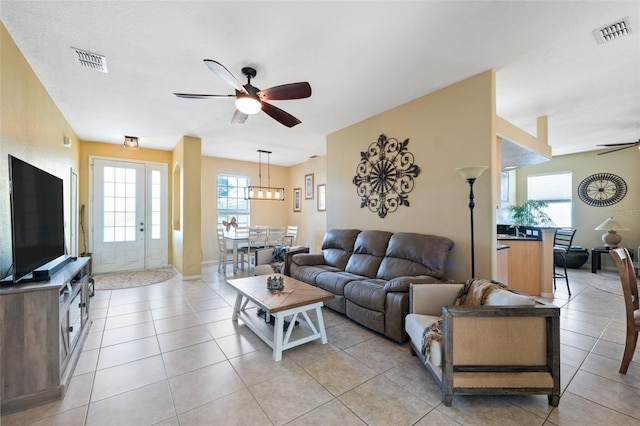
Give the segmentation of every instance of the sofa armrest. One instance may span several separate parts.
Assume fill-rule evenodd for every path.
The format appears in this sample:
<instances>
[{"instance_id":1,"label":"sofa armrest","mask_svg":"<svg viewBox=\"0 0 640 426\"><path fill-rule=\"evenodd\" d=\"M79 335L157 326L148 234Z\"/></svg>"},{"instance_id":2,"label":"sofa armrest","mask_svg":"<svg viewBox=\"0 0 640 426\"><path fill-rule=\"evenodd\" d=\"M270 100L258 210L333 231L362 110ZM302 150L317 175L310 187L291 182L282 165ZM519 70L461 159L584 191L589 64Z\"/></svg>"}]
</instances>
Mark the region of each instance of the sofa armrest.
<instances>
[{"instance_id":1,"label":"sofa armrest","mask_svg":"<svg viewBox=\"0 0 640 426\"><path fill-rule=\"evenodd\" d=\"M422 284L441 283L441 280L431 276L422 275L422 276L397 277L390 280L384 285L384 290L388 292L408 292L409 290L410 284Z\"/></svg>"},{"instance_id":2,"label":"sofa armrest","mask_svg":"<svg viewBox=\"0 0 640 426\"><path fill-rule=\"evenodd\" d=\"M325 261L324 256L320 253L301 253L295 254L292 258L292 262L300 266L324 265Z\"/></svg>"},{"instance_id":3,"label":"sofa armrest","mask_svg":"<svg viewBox=\"0 0 640 426\"><path fill-rule=\"evenodd\" d=\"M309 253L309 248L301 246L293 246L288 249L284 254L284 261L283 274L290 277L290 271L291 265L293 258L296 254Z\"/></svg>"}]
</instances>

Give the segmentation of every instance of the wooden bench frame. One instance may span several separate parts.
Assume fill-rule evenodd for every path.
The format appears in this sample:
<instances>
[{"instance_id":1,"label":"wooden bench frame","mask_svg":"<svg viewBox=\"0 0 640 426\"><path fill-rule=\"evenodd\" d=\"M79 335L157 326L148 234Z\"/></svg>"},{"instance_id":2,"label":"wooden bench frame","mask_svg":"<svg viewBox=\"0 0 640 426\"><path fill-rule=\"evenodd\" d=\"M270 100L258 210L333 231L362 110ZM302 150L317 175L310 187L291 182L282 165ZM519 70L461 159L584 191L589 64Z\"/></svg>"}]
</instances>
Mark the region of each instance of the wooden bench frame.
<instances>
[{"instance_id":1,"label":"wooden bench frame","mask_svg":"<svg viewBox=\"0 0 640 426\"><path fill-rule=\"evenodd\" d=\"M558 406L560 395L560 335L559 320L560 308L549 305L540 304L533 306L446 306L442 307L443 321L442 363L441 376L434 370L432 365L424 359L419 348L415 347L412 342L412 350L421 360L427 369L438 383L441 389L443 402L449 407L452 403L453 395L510 395L543 394L547 395L550 406ZM497 318L501 321L507 321L515 317L544 318L546 326L545 334L546 354L546 361L544 365L455 365L453 361L454 349L454 332L457 318ZM552 385L543 387L527 386L473 387L454 387L454 376L461 373L472 373L484 374L489 373L504 374L508 382L508 375L512 373L514 378L522 373L543 373L550 377ZM491 332L500 332L496 328ZM482 348L480 341L478 347Z\"/></svg>"}]
</instances>

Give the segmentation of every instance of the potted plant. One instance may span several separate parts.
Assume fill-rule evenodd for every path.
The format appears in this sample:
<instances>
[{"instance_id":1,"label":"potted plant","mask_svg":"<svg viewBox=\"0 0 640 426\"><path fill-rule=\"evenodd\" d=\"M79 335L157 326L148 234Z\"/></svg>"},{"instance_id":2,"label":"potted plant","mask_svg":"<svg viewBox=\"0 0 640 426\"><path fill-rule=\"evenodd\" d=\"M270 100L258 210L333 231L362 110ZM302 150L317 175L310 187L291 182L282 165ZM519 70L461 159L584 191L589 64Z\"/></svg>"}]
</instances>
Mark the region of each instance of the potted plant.
<instances>
[{"instance_id":1,"label":"potted plant","mask_svg":"<svg viewBox=\"0 0 640 426\"><path fill-rule=\"evenodd\" d=\"M529 200L520 205L515 205L510 207L513 223L517 226L545 226L552 225L553 222L549 215L542 210L549 205L546 202L538 200Z\"/></svg>"}]
</instances>

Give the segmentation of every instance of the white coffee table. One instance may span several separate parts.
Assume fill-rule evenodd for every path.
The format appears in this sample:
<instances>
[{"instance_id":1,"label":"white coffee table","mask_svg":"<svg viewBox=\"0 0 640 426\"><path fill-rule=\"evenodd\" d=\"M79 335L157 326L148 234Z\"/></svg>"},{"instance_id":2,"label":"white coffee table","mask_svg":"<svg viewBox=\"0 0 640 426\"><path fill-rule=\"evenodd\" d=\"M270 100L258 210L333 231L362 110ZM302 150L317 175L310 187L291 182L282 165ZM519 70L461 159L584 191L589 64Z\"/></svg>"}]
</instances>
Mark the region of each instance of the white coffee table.
<instances>
[{"instance_id":1,"label":"white coffee table","mask_svg":"<svg viewBox=\"0 0 640 426\"><path fill-rule=\"evenodd\" d=\"M324 301L334 298L334 294L286 276L276 274L274 275L264 275L230 280L226 281L237 290L237 295L232 318L235 322L239 319L273 349L273 360L279 362L282 358L283 351L314 340L320 339L323 344L328 343L321 309ZM284 288L282 292L269 290L265 287L268 277L282 277L284 281ZM267 321L271 315L275 317L275 325L271 324L257 316L257 308L253 306L247 307L249 301L266 311ZM285 333L284 328L285 317L291 322ZM299 325L295 325L299 315L304 319ZM315 322L309 315L310 310L315 313Z\"/></svg>"}]
</instances>

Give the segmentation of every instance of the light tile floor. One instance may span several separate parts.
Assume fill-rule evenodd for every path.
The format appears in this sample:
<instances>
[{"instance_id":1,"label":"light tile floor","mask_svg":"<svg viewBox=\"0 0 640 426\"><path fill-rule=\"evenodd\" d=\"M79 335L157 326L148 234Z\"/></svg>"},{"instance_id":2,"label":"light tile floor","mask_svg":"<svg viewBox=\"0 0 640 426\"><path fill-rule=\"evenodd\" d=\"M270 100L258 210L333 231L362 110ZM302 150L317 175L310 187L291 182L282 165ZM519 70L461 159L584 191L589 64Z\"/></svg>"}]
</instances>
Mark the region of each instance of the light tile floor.
<instances>
[{"instance_id":1,"label":"light tile floor","mask_svg":"<svg viewBox=\"0 0 640 426\"><path fill-rule=\"evenodd\" d=\"M329 344L313 342L285 352L282 362L273 363L270 348L244 326L230 320L235 294L214 265L205 265L201 281L183 281L177 278L151 286L123 290L97 291L91 302L93 324L65 399L1 417L2 426L26 425L354 425L640 425L640 364L633 361L626 376L617 373L624 345L624 309L621 296L589 286L590 271L586 269L569 271L573 295L569 298L564 285L559 285L553 303L562 307L561 329L562 395L559 408L548 407L546 396L455 396L452 407L443 406L437 386L415 356L411 357L407 344L399 345L324 308ZM598 277L609 276L616 286L617 274L601 270Z\"/></svg>"}]
</instances>

